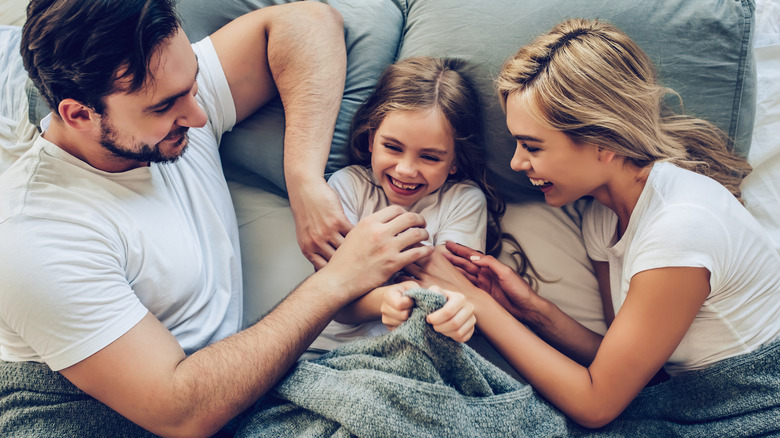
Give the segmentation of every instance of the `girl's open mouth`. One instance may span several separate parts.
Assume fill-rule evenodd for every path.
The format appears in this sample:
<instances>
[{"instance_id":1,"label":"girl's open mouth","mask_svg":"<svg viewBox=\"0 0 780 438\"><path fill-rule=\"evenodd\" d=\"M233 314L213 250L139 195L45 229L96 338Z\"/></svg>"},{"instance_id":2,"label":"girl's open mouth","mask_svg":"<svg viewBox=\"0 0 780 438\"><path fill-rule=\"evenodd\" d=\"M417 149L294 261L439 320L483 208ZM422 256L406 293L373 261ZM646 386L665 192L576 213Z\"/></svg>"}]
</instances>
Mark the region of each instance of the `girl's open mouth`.
<instances>
[{"instance_id":1,"label":"girl's open mouth","mask_svg":"<svg viewBox=\"0 0 780 438\"><path fill-rule=\"evenodd\" d=\"M423 184L415 184L405 183L398 180L388 175L387 177L390 184L391 189L395 192L402 195L410 195L415 193L420 190L423 186Z\"/></svg>"}]
</instances>

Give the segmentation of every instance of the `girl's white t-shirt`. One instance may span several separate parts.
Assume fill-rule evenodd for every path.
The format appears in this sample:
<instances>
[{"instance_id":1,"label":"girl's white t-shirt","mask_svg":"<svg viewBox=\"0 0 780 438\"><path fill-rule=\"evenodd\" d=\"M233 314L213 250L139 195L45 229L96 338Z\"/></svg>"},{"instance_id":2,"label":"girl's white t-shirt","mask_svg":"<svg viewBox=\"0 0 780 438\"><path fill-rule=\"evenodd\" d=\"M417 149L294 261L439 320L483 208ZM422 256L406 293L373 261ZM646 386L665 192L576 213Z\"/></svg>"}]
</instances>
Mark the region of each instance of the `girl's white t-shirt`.
<instances>
[{"instance_id":1,"label":"girl's white t-shirt","mask_svg":"<svg viewBox=\"0 0 780 438\"><path fill-rule=\"evenodd\" d=\"M426 243L430 245L438 245L451 241L465 245L480 251L484 251L487 225L486 199L481 189L471 182L446 183L438 190L426 196L407 208L408 211L419 213L425 218L429 239ZM379 210L390 205L381 186L375 179L371 169L358 165L352 165L335 172L327 182L338 194L347 217L353 224ZM380 321L373 321L361 324L343 324L333 320L309 348L309 352L320 353L331 350L355 339L378 336L389 332Z\"/></svg>"}]
</instances>

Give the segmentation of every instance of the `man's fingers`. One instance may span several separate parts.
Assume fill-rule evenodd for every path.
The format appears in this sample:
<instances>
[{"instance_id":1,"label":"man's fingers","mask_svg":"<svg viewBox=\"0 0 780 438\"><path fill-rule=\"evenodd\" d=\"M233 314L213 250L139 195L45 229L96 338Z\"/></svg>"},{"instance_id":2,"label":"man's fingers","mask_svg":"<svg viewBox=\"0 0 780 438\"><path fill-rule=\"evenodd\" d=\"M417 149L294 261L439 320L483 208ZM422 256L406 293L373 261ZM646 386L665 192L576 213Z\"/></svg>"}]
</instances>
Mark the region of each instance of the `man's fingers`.
<instances>
[{"instance_id":1,"label":"man's fingers","mask_svg":"<svg viewBox=\"0 0 780 438\"><path fill-rule=\"evenodd\" d=\"M307 258L314 267L315 271L319 270L326 265L328 261L318 254L311 254L311 255L307 257Z\"/></svg>"}]
</instances>

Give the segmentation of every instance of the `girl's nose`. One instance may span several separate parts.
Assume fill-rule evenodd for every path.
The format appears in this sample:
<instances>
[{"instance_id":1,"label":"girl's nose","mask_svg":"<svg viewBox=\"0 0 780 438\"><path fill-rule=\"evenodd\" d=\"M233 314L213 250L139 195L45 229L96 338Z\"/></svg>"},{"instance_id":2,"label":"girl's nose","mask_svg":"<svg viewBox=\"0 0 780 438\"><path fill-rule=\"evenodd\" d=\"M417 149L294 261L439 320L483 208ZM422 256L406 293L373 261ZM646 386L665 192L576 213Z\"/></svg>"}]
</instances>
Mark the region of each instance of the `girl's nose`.
<instances>
[{"instance_id":1,"label":"girl's nose","mask_svg":"<svg viewBox=\"0 0 780 438\"><path fill-rule=\"evenodd\" d=\"M405 157L398 162L396 166L396 171L400 176L411 177L415 177L417 174L417 170L413 159Z\"/></svg>"}]
</instances>

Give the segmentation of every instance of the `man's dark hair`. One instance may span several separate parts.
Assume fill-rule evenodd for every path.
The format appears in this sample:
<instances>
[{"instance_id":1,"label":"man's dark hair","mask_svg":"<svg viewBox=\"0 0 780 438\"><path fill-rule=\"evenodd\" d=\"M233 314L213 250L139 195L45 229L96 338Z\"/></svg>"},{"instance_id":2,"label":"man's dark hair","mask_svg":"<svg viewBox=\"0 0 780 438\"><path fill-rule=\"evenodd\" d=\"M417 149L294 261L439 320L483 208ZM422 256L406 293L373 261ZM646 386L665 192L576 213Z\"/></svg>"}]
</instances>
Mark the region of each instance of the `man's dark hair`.
<instances>
[{"instance_id":1,"label":"man's dark hair","mask_svg":"<svg viewBox=\"0 0 780 438\"><path fill-rule=\"evenodd\" d=\"M161 44L173 36L179 28L179 20L175 12L175 0L32 0L27 7L27 20L23 27L21 53L25 69L48 105L56 114L59 103L66 98L72 98L101 114L105 111L104 97L115 92L136 92L149 80L153 80L149 66L150 59Z\"/></svg>"}]
</instances>

